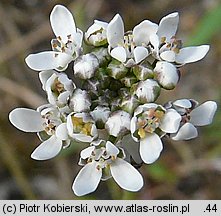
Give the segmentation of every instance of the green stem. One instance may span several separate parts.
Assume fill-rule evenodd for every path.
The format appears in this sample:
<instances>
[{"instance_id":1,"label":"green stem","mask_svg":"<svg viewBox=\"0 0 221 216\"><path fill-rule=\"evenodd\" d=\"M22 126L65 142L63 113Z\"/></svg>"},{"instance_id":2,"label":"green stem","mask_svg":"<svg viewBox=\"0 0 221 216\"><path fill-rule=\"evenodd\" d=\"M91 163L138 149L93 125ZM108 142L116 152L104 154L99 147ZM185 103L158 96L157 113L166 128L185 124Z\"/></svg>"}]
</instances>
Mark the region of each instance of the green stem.
<instances>
[{"instance_id":1,"label":"green stem","mask_svg":"<svg viewBox=\"0 0 221 216\"><path fill-rule=\"evenodd\" d=\"M136 193L132 192L131 192L124 190L122 194L122 200L132 200L136 199Z\"/></svg>"}]
</instances>

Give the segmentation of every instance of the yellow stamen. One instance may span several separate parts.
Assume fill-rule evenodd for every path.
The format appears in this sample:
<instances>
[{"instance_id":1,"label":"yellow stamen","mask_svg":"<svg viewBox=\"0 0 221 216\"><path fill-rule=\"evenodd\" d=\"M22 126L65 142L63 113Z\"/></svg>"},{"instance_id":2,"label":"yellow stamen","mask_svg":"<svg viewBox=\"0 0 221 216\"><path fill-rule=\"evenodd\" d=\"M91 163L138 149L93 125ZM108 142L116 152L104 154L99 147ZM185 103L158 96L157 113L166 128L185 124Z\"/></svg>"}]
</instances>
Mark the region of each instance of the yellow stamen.
<instances>
[{"instance_id":1,"label":"yellow stamen","mask_svg":"<svg viewBox=\"0 0 221 216\"><path fill-rule=\"evenodd\" d=\"M71 117L72 119L73 126L74 125L76 126L83 125L83 118L73 116Z\"/></svg>"},{"instance_id":2,"label":"yellow stamen","mask_svg":"<svg viewBox=\"0 0 221 216\"><path fill-rule=\"evenodd\" d=\"M139 128L138 133L138 135L141 137L139 138L144 138L146 134L144 129L143 128Z\"/></svg>"},{"instance_id":3,"label":"yellow stamen","mask_svg":"<svg viewBox=\"0 0 221 216\"><path fill-rule=\"evenodd\" d=\"M155 113L155 117L160 119L164 116L164 112L159 110L156 110Z\"/></svg>"}]
</instances>

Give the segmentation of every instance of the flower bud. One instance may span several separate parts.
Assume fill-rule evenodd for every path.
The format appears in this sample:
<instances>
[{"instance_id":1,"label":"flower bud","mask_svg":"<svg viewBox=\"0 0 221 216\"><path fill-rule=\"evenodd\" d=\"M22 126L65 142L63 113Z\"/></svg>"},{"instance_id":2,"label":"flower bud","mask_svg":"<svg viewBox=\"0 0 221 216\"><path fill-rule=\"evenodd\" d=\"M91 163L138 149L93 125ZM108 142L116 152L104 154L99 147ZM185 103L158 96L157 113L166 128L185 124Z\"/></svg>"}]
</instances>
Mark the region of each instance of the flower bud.
<instances>
[{"instance_id":1,"label":"flower bud","mask_svg":"<svg viewBox=\"0 0 221 216\"><path fill-rule=\"evenodd\" d=\"M141 81L137 84L136 85L134 89L135 89L135 94L136 94L138 98L141 103L148 103L156 101L157 98L159 97L161 88L160 87L156 81L152 79L148 79L144 81Z\"/></svg>"},{"instance_id":2,"label":"flower bud","mask_svg":"<svg viewBox=\"0 0 221 216\"><path fill-rule=\"evenodd\" d=\"M80 89L76 89L73 94L74 95L70 98L69 107L75 112L85 112L90 110L91 102L90 97L86 91Z\"/></svg>"},{"instance_id":3,"label":"flower bud","mask_svg":"<svg viewBox=\"0 0 221 216\"><path fill-rule=\"evenodd\" d=\"M139 102L137 98L133 95L132 96L128 95L127 97L123 98L120 107L121 105L122 110L123 110L131 114L133 114L134 111L140 103Z\"/></svg>"},{"instance_id":4,"label":"flower bud","mask_svg":"<svg viewBox=\"0 0 221 216\"><path fill-rule=\"evenodd\" d=\"M117 137L120 135L124 135L125 133L126 132L130 130L130 118L131 120L130 114L124 111L122 111L118 110L118 111L113 112L106 122L105 127L110 135Z\"/></svg>"},{"instance_id":5,"label":"flower bud","mask_svg":"<svg viewBox=\"0 0 221 216\"><path fill-rule=\"evenodd\" d=\"M152 69L151 69L144 65L137 65L132 68L134 74L137 78L139 80L144 80L148 79L153 78L153 73Z\"/></svg>"},{"instance_id":6,"label":"flower bud","mask_svg":"<svg viewBox=\"0 0 221 216\"><path fill-rule=\"evenodd\" d=\"M75 76L81 79L89 79L93 77L99 66L99 62L97 58L94 54L87 54L85 55L80 56L75 60L74 65L74 72Z\"/></svg>"},{"instance_id":7,"label":"flower bud","mask_svg":"<svg viewBox=\"0 0 221 216\"><path fill-rule=\"evenodd\" d=\"M98 48L92 49L94 50L90 53L94 54L97 58L99 62L100 67L102 67L107 66L111 59L111 57L108 52L108 49L104 47L100 47Z\"/></svg>"},{"instance_id":8,"label":"flower bud","mask_svg":"<svg viewBox=\"0 0 221 216\"><path fill-rule=\"evenodd\" d=\"M106 30L108 23L96 20L94 20L94 24L89 27L85 34L85 40L89 45L98 46L102 46L106 44L107 44Z\"/></svg>"},{"instance_id":9,"label":"flower bud","mask_svg":"<svg viewBox=\"0 0 221 216\"><path fill-rule=\"evenodd\" d=\"M102 106L98 106L91 112L90 113L90 114L96 123L97 128L99 129L103 129L106 122L110 114L110 109L108 107Z\"/></svg>"},{"instance_id":10,"label":"flower bud","mask_svg":"<svg viewBox=\"0 0 221 216\"><path fill-rule=\"evenodd\" d=\"M99 82L101 89L108 89L109 86L112 78L109 77L106 72L106 69L102 68L99 68L96 73L94 79L99 80Z\"/></svg>"},{"instance_id":11,"label":"flower bud","mask_svg":"<svg viewBox=\"0 0 221 216\"><path fill-rule=\"evenodd\" d=\"M165 89L170 90L174 89L179 80L179 74L177 68L171 63L162 61L158 61L160 62L157 62L156 66L154 69L155 76L161 86Z\"/></svg>"},{"instance_id":12,"label":"flower bud","mask_svg":"<svg viewBox=\"0 0 221 216\"><path fill-rule=\"evenodd\" d=\"M130 87L137 82L137 78L133 76L127 76L123 77L120 81L127 87Z\"/></svg>"},{"instance_id":13,"label":"flower bud","mask_svg":"<svg viewBox=\"0 0 221 216\"><path fill-rule=\"evenodd\" d=\"M115 79L120 79L124 77L125 77L126 73L127 75L128 69L129 68L127 68L120 62L116 60L112 60L108 66L107 69L109 75Z\"/></svg>"}]
</instances>

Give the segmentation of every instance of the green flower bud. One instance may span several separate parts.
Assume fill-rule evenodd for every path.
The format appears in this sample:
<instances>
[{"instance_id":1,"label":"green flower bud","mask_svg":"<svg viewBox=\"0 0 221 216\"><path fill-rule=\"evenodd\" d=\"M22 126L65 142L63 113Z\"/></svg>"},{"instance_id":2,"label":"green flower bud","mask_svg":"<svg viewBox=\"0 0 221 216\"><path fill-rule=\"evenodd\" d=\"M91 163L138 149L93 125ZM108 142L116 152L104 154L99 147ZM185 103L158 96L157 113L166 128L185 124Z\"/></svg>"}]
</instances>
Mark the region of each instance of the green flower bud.
<instances>
[{"instance_id":1,"label":"green flower bud","mask_svg":"<svg viewBox=\"0 0 221 216\"><path fill-rule=\"evenodd\" d=\"M137 82L137 78L133 76L127 76L125 77L120 80L126 87L130 87Z\"/></svg>"},{"instance_id":2,"label":"green flower bud","mask_svg":"<svg viewBox=\"0 0 221 216\"><path fill-rule=\"evenodd\" d=\"M97 58L99 62L99 66L102 67L106 67L111 60L111 57L108 52L108 49L104 47L101 47L93 49L93 51L91 53L95 55Z\"/></svg>"},{"instance_id":3,"label":"green flower bud","mask_svg":"<svg viewBox=\"0 0 221 216\"><path fill-rule=\"evenodd\" d=\"M120 79L124 77L125 77L125 76L127 73L128 72L128 68L127 68L120 62L116 60L112 60L108 66L107 69L108 74L115 79Z\"/></svg>"},{"instance_id":4,"label":"green flower bud","mask_svg":"<svg viewBox=\"0 0 221 216\"><path fill-rule=\"evenodd\" d=\"M107 72L105 68L99 68L96 73L94 79L99 80L99 82L102 90L103 89L107 89L109 86L112 78L109 77L106 72Z\"/></svg>"},{"instance_id":5,"label":"green flower bud","mask_svg":"<svg viewBox=\"0 0 221 216\"><path fill-rule=\"evenodd\" d=\"M129 94L127 97L123 98L120 105L121 109L131 114L133 114L134 110L140 105L139 99L138 101L137 97L135 97L135 95L130 96Z\"/></svg>"},{"instance_id":6,"label":"green flower bud","mask_svg":"<svg viewBox=\"0 0 221 216\"><path fill-rule=\"evenodd\" d=\"M148 79L153 78L153 70L144 65L137 65L132 68L134 74L137 78L139 80L144 80Z\"/></svg>"}]
</instances>

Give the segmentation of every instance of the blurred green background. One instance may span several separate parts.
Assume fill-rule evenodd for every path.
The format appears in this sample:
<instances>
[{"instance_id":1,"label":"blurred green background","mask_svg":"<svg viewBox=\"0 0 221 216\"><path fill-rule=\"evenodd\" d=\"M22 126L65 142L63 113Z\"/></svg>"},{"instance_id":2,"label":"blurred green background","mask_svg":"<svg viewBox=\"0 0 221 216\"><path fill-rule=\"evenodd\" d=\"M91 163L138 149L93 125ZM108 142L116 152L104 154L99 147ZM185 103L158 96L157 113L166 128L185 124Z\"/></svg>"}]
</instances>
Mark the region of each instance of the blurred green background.
<instances>
[{"instance_id":1,"label":"blurred green background","mask_svg":"<svg viewBox=\"0 0 221 216\"><path fill-rule=\"evenodd\" d=\"M94 19L100 19L108 22L116 13L120 13L124 19L126 30L132 29L135 25L145 19L157 22L164 16L171 12L178 11L180 15L180 22L177 36L184 41L185 45L211 44L211 48L206 58L199 62L184 66L181 79L175 90L163 92L158 101L162 103L179 98L194 98L201 103L207 100L215 100L220 104L221 96L221 2L217 0L166 0L104 0L68 0L64 1L22 0L0 0L0 98L0 199L79 199L72 192L71 188L72 182L80 168L77 164L79 157L79 149L68 149L56 158L49 161L39 162L31 159L30 155L33 150L40 142L35 134L23 133L12 126L8 120L8 113L16 107L25 107L34 108L46 102L46 98L38 78L38 73L28 68L23 60L28 54L50 49L50 40L54 37L49 22L49 14L55 4L63 4L73 12L77 25L80 29L85 30L92 24ZM213 124L199 129L200 137L187 142L179 142L164 140L164 150L159 160L151 165L144 165L140 170L144 177L145 184L142 190L137 193L122 191L113 180L101 182L96 192L80 199L221 199L221 112L218 107Z\"/></svg>"}]
</instances>

